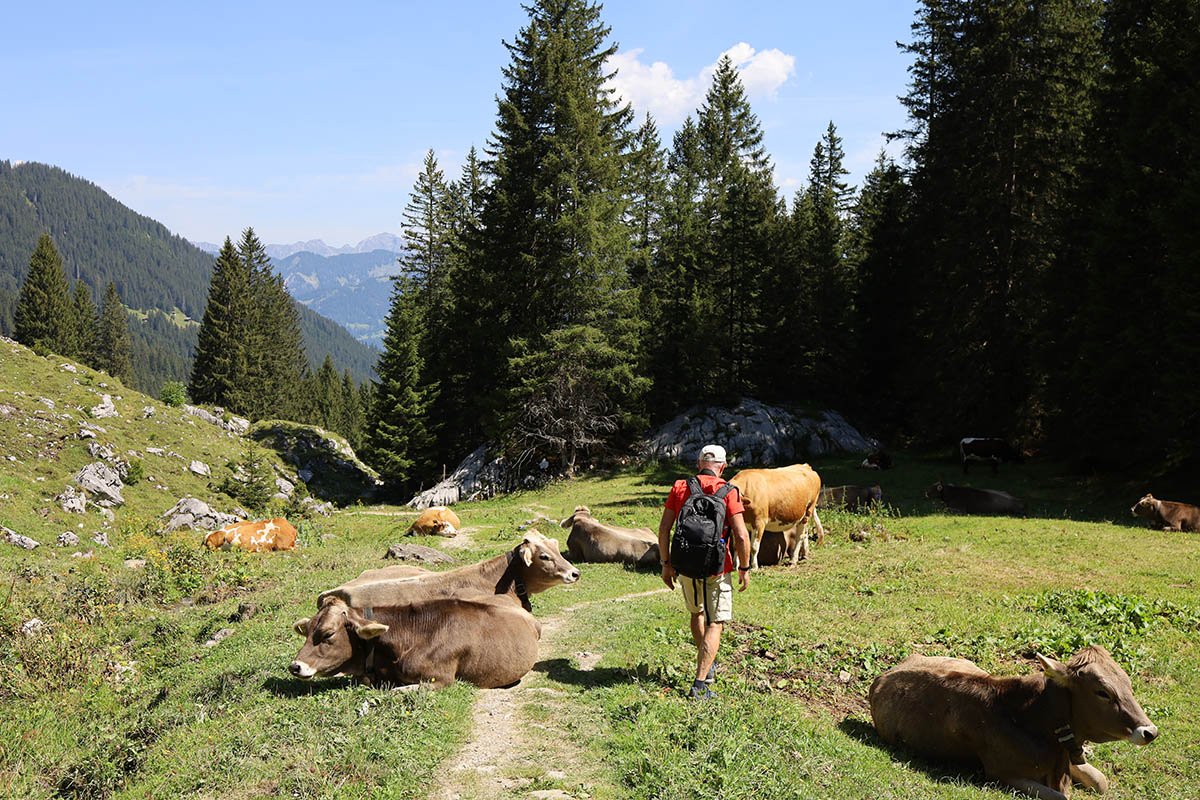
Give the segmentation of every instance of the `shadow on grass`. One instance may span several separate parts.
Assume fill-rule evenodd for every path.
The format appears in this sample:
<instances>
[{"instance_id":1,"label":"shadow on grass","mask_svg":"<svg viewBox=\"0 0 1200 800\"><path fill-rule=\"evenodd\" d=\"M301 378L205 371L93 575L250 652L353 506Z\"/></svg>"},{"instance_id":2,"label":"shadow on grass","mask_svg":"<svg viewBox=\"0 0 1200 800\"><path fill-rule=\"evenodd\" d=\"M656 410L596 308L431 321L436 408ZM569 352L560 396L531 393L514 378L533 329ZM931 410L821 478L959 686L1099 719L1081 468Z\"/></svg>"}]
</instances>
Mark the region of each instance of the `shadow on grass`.
<instances>
[{"instance_id":1,"label":"shadow on grass","mask_svg":"<svg viewBox=\"0 0 1200 800\"><path fill-rule=\"evenodd\" d=\"M275 696L292 699L300 697L315 695L330 691L349 689L353 685L353 681L349 678L324 679L319 681L306 681L295 678L284 678L271 676L265 679L262 684L262 688Z\"/></svg>"},{"instance_id":2,"label":"shadow on grass","mask_svg":"<svg viewBox=\"0 0 1200 800\"><path fill-rule=\"evenodd\" d=\"M902 747L892 746L885 742L871 723L852 717L846 717L836 726L846 735L868 746L874 747L886 753L896 762L916 771L921 772L935 782L949 784L967 782L982 787L988 784L981 766L962 761L952 761L944 762L927 760Z\"/></svg>"},{"instance_id":3,"label":"shadow on grass","mask_svg":"<svg viewBox=\"0 0 1200 800\"><path fill-rule=\"evenodd\" d=\"M608 688L616 685L640 682L666 686L655 671L651 670L646 664L640 664L633 669L602 667L586 670L575 667L568 658L553 658L540 661L533 666L532 671L540 672L556 682L578 686L585 688L601 687Z\"/></svg>"}]
</instances>

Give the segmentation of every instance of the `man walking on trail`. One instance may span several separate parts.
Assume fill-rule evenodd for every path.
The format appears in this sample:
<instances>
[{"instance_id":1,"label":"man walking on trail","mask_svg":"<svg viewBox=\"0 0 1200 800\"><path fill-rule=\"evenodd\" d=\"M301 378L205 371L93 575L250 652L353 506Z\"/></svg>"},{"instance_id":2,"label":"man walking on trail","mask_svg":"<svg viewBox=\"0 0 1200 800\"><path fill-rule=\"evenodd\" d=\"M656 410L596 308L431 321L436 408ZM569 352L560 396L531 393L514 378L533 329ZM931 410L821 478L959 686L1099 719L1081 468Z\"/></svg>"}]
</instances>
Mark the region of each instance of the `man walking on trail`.
<instances>
[{"instance_id":1,"label":"man walking on trail","mask_svg":"<svg viewBox=\"0 0 1200 800\"><path fill-rule=\"evenodd\" d=\"M743 519L744 509L738 489L719 477L727 466L725 449L718 445L707 445L699 452L697 477L676 481L666 501L658 532L659 550L662 562L662 579L670 590L678 579L691 620L691 632L697 651L696 675L688 697L695 699L710 699L716 696L711 687L717 668L716 659L724 624L732 618L732 574L734 570L733 549L737 550L739 591L743 591L748 587L750 555L749 539ZM692 520L704 516L695 509L705 507L710 511L709 517L724 525L713 532L712 540L699 545L684 536L685 521L691 529L695 526ZM673 538L672 531L678 519L679 525ZM697 570L696 563L709 565ZM671 563L673 554L678 563Z\"/></svg>"}]
</instances>

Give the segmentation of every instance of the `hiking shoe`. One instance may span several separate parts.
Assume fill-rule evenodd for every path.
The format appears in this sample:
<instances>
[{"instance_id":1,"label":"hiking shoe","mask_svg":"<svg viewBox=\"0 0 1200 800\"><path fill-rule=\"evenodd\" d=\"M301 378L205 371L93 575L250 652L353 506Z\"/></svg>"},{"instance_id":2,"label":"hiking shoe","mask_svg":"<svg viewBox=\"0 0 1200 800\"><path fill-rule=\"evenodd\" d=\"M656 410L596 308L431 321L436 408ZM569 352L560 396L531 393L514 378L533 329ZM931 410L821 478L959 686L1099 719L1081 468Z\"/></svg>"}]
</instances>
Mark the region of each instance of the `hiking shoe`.
<instances>
[{"instance_id":1,"label":"hiking shoe","mask_svg":"<svg viewBox=\"0 0 1200 800\"><path fill-rule=\"evenodd\" d=\"M695 681L689 693L688 699L693 700L707 700L716 699L717 695L705 682L699 681Z\"/></svg>"}]
</instances>

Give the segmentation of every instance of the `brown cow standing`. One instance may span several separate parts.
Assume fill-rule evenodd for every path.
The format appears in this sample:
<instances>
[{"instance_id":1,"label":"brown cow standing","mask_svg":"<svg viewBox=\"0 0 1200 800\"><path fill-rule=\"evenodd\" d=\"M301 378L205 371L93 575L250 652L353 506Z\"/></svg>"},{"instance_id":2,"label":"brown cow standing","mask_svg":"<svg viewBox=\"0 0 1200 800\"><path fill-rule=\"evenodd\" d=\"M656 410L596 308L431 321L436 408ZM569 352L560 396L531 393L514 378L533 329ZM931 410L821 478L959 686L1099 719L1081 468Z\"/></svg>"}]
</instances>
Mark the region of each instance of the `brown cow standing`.
<instances>
[{"instance_id":1,"label":"brown cow standing","mask_svg":"<svg viewBox=\"0 0 1200 800\"><path fill-rule=\"evenodd\" d=\"M453 511L445 506L434 506L424 510L404 532L404 535L434 535L450 537L456 536L461 525L461 521Z\"/></svg>"},{"instance_id":2,"label":"brown cow standing","mask_svg":"<svg viewBox=\"0 0 1200 800\"><path fill-rule=\"evenodd\" d=\"M349 674L370 684L412 685L432 681L434 688L443 688L460 678L482 688L509 686L519 681L537 661L540 625L528 612L501 599L442 599L363 610L351 608L338 598L327 598L315 618L298 620L293 629L307 639L288 670L301 679Z\"/></svg>"},{"instance_id":3,"label":"brown cow standing","mask_svg":"<svg viewBox=\"0 0 1200 800\"><path fill-rule=\"evenodd\" d=\"M456 597L469 598L495 594L510 595L523 606L529 608L529 596L559 585L575 583L580 577L579 571L559 553L557 541L543 536L535 530L528 530L520 544L508 552L474 564L443 572L414 572L417 568L406 565L398 565L365 572L357 578L325 592L318 597L318 606L329 596L337 597L350 606L357 608L396 605L428 599Z\"/></svg>"},{"instance_id":4,"label":"brown cow standing","mask_svg":"<svg viewBox=\"0 0 1200 800\"><path fill-rule=\"evenodd\" d=\"M1084 760L1082 746L1085 741L1102 742L1123 740L1146 745L1159 734L1134 697L1130 679L1104 648L1092 646L1079 651L1066 664L1038 655L1044 673L1007 678L993 677L968 660L912 655L874 680L869 693L872 718L882 738L890 744L901 744L927 757L982 761L987 777L1043 800L1067 800L1072 779L1102 793L1107 789L1107 778Z\"/></svg>"},{"instance_id":5,"label":"brown cow standing","mask_svg":"<svg viewBox=\"0 0 1200 800\"><path fill-rule=\"evenodd\" d=\"M738 486L745 507L744 520L751 537L751 568L759 568L758 553L765 530L784 531L794 526L799 530L799 542L792 555L791 563L794 567L799 558L807 558L809 550L808 527L810 520L815 523L818 533L818 543L823 543L825 532L816 511L821 485L820 476L807 464L799 464L775 469L749 469L738 472L729 482Z\"/></svg>"},{"instance_id":6,"label":"brown cow standing","mask_svg":"<svg viewBox=\"0 0 1200 800\"><path fill-rule=\"evenodd\" d=\"M295 548L297 531L286 519L277 518L269 520L252 522L248 521L238 522L207 534L203 543L209 548L226 550L239 549L251 552L291 550Z\"/></svg>"},{"instance_id":7,"label":"brown cow standing","mask_svg":"<svg viewBox=\"0 0 1200 800\"><path fill-rule=\"evenodd\" d=\"M1200 531L1200 507L1178 502L1158 500L1148 493L1131 508L1132 515L1150 519L1150 528L1172 531Z\"/></svg>"},{"instance_id":8,"label":"brown cow standing","mask_svg":"<svg viewBox=\"0 0 1200 800\"><path fill-rule=\"evenodd\" d=\"M609 525L596 520L586 506L578 506L572 514L561 522L561 527L571 529L566 541L568 557L574 562L611 563L624 563L643 568L657 568L659 564L659 552L656 533L648 528L629 528Z\"/></svg>"}]
</instances>

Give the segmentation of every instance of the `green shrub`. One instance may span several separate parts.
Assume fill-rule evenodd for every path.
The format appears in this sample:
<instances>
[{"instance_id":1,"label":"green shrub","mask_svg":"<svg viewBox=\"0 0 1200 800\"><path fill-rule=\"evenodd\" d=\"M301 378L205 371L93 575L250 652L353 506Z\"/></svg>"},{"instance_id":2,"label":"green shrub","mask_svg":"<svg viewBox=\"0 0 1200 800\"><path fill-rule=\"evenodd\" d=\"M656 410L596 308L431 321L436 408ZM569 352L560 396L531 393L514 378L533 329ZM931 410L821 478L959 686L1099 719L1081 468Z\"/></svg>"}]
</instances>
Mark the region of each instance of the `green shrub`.
<instances>
[{"instance_id":1,"label":"green shrub","mask_svg":"<svg viewBox=\"0 0 1200 800\"><path fill-rule=\"evenodd\" d=\"M128 485L134 485L141 481L145 475L143 463L141 459L134 459L129 462L129 466L123 482Z\"/></svg>"},{"instance_id":2,"label":"green shrub","mask_svg":"<svg viewBox=\"0 0 1200 800\"><path fill-rule=\"evenodd\" d=\"M186 388L183 383L176 381L167 381L162 386L159 397L160 401L169 406L174 407L182 406L187 400Z\"/></svg>"}]
</instances>

